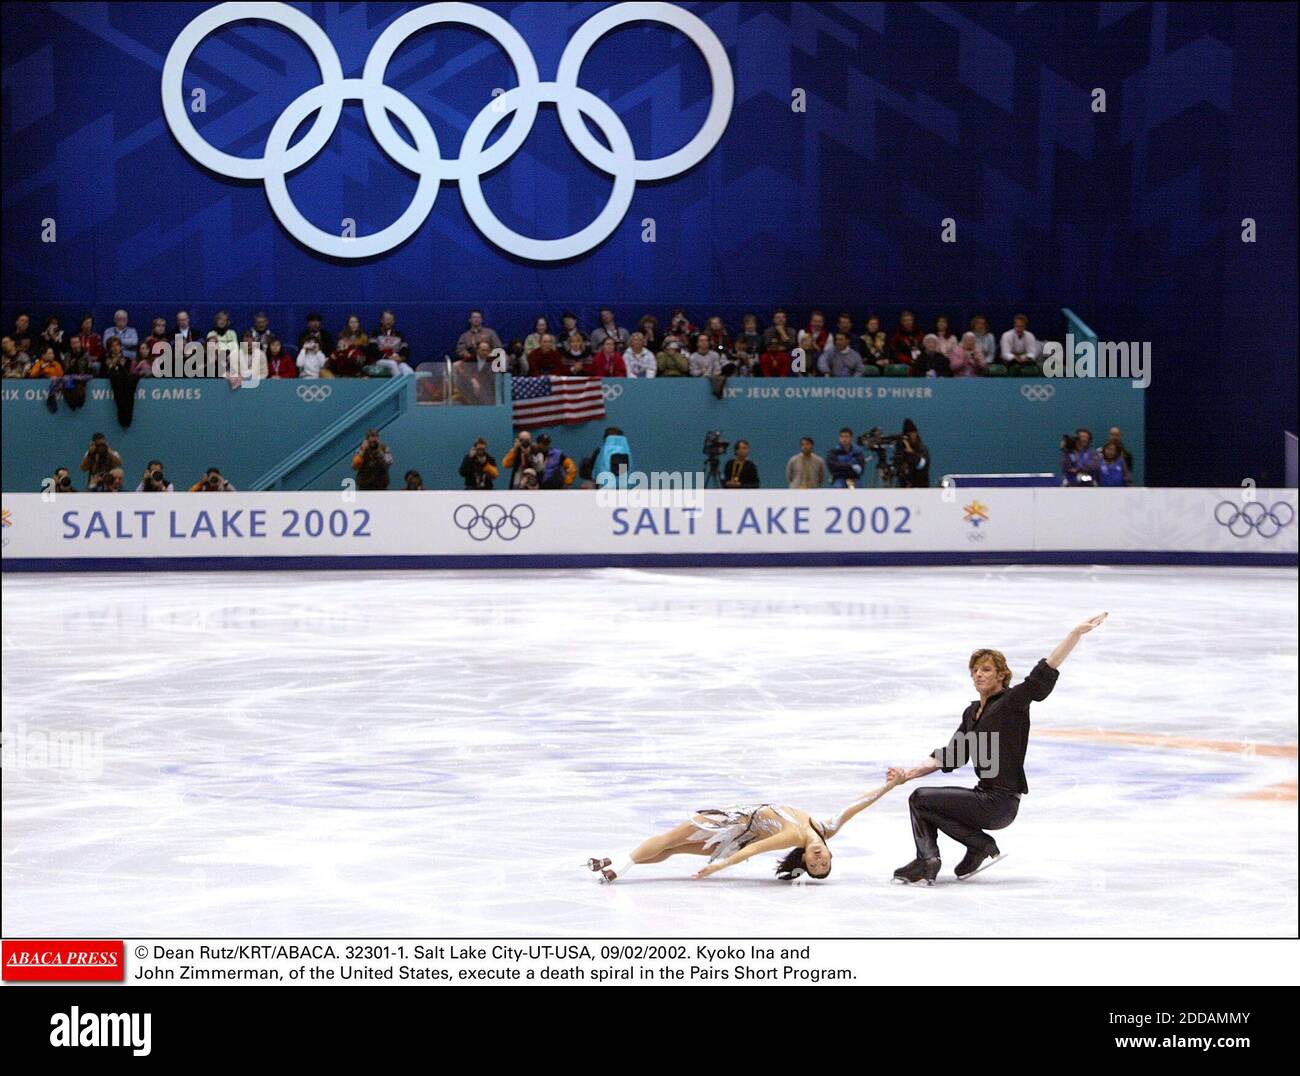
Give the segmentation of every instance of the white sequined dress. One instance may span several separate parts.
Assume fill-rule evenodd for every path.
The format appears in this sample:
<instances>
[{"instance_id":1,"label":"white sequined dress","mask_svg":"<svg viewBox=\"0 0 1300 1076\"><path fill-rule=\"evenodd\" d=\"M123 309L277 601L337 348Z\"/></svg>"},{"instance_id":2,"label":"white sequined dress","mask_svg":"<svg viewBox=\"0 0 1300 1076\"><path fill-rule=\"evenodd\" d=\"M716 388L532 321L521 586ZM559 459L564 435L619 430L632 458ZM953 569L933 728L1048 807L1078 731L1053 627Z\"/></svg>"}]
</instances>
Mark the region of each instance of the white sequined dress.
<instances>
[{"instance_id":1,"label":"white sequined dress","mask_svg":"<svg viewBox=\"0 0 1300 1076\"><path fill-rule=\"evenodd\" d=\"M692 820L697 832L690 840L702 842L705 850L710 852L710 863L727 858L754 842L779 833L788 825L799 826L799 822L786 808L769 804L760 804L697 811Z\"/></svg>"}]
</instances>

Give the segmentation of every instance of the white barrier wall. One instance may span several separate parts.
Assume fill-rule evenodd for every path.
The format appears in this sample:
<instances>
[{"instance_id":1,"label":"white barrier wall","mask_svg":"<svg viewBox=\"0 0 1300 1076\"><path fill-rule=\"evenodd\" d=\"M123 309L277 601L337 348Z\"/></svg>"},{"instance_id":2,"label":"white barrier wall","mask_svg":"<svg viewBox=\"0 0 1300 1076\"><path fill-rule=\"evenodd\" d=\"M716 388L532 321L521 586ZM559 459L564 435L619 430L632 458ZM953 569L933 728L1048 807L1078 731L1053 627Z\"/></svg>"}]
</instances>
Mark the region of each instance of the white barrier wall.
<instances>
[{"instance_id":1,"label":"white barrier wall","mask_svg":"<svg viewBox=\"0 0 1300 1076\"><path fill-rule=\"evenodd\" d=\"M6 570L133 566L130 561L163 559L179 567L227 566L257 568L301 566L301 557L329 566L562 564L648 561L709 563L733 554L751 562L967 562L984 560L1141 562L1188 561L1295 564L1297 547L1296 491L1223 489L978 489L891 491L700 491L654 495L609 491L513 492L140 494L3 495L3 565Z\"/></svg>"}]
</instances>

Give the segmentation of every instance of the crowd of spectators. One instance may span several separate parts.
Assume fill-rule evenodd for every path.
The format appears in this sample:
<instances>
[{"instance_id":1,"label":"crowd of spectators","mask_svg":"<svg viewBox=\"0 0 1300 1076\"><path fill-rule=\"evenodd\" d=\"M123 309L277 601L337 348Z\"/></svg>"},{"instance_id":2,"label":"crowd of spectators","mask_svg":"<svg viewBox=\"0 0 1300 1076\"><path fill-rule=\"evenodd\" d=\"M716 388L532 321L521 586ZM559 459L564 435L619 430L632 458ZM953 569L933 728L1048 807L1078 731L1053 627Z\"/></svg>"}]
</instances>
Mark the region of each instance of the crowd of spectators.
<instances>
[{"instance_id":1,"label":"crowd of spectators","mask_svg":"<svg viewBox=\"0 0 1300 1076\"><path fill-rule=\"evenodd\" d=\"M585 329L572 311L563 312L556 323L539 315L528 332L506 342L478 308L469 312L464 329L450 348L425 348L424 360L444 359L469 367L514 374L618 377L852 377L877 375L945 377L1041 373L1042 344L1028 328L1028 316L1017 314L1012 327L997 337L982 314L972 317L965 332L957 333L945 315L924 330L911 310L903 310L889 330L875 313L859 321L850 313L839 313L830 325L824 312L814 309L802 327L795 327L786 309L776 308L766 326L751 312L734 329L714 314L696 325L683 308L674 309L665 323L648 313L631 325L623 324L612 308L601 309L596 326ZM91 315L80 318L75 331L65 330L57 316L46 317L40 329L27 312L18 315L10 332L0 340L4 378L111 377L116 370L144 378L154 375L154 359L168 347L208 341L229 349L245 343L254 351L261 378L349 378L411 374L419 361L391 309L384 309L368 331L356 313L334 331L326 327L320 313L309 313L304 325L283 330L272 327L268 313L259 312L241 333L225 310L217 312L207 332L194 328L188 310L151 318L147 331L131 325L126 310L117 310L110 324L98 330Z\"/></svg>"},{"instance_id":2,"label":"crowd of spectators","mask_svg":"<svg viewBox=\"0 0 1300 1076\"><path fill-rule=\"evenodd\" d=\"M499 463L483 437L477 438L459 462L456 472L467 491L486 491L502 486L514 490L589 488L606 484L625 485L625 474L632 472L631 447L621 428L608 427L594 451L577 462L553 443L549 434L520 430ZM850 427L842 427L825 456L817 454L815 438L805 435L785 466L785 483L790 489L855 488L861 485L895 485L912 489L930 486L931 456L915 422L906 419L901 434L880 438L875 430L856 436ZM1110 427L1106 443L1095 449L1090 429L1082 428L1062 439L1061 469L1067 485L1089 487L1131 486L1133 459L1118 427ZM122 455L110 446L103 433L95 433L79 465L89 492L121 492L127 488ZM369 430L351 458L358 490L389 490L394 454L375 428ZM720 468L717 485L731 489L753 489L762 486L758 469L750 454L750 442L742 437L732 445L733 456ZM149 460L134 492L175 492L161 459ZM192 492L231 492L236 488L213 466L187 488ZM76 492L70 469L59 466L45 486L57 493ZM406 470L402 490L425 490L419 470Z\"/></svg>"}]
</instances>

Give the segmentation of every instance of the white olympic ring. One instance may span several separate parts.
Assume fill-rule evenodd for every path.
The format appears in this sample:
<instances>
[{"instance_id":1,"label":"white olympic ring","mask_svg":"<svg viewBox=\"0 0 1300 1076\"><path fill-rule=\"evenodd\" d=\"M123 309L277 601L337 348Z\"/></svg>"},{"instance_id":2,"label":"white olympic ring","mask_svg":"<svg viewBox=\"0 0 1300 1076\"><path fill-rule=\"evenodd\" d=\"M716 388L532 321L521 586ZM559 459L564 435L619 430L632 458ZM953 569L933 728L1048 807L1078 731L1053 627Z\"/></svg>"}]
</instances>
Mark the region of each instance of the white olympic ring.
<instances>
[{"instance_id":1,"label":"white olympic ring","mask_svg":"<svg viewBox=\"0 0 1300 1076\"><path fill-rule=\"evenodd\" d=\"M1054 396L1055 388L1051 385L1026 384L1020 386L1021 395L1028 400L1039 402L1046 401Z\"/></svg>"},{"instance_id":2,"label":"white olympic ring","mask_svg":"<svg viewBox=\"0 0 1300 1076\"><path fill-rule=\"evenodd\" d=\"M460 529L465 530L473 540L482 542L495 533L505 541L514 541L522 531L532 525L535 520L535 513L532 507L526 504L513 506L508 510L499 504L490 503L481 510L470 504L463 504L457 507L453 514L453 522Z\"/></svg>"},{"instance_id":3,"label":"white olympic ring","mask_svg":"<svg viewBox=\"0 0 1300 1076\"><path fill-rule=\"evenodd\" d=\"M300 384L296 389L297 396L306 402L319 402L328 398L332 393L332 388L327 385L308 385Z\"/></svg>"},{"instance_id":4,"label":"white olympic ring","mask_svg":"<svg viewBox=\"0 0 1300 1076\"><path fill-rule=\"evenodd\" d=\"M612 401L620 398L623 392L623 387L621 384L605 382L601 385L602 396L605 401Z\"/></svg>"},{"instance_id":5,"label":"white olympic ring","mask_svg":"<svg viewBox=\"0 0 1300 1076\"><path fill-rule=\"evenodd\" d=\"M1253 531L1263 538L1270 539L1295 520L1295 510L1288 502L1280 502L1267 508L1258 502L1250 501L1239 507L1226 499L1215 506L1214 517L1217 523L1227 528L1234 537L1245 538ZM1226 507L1231 514L1223 519L1221 512ZM1279 518L1278 509L1285 509L1285 518Z\"/></svg>"},{"instance_id":6,"label":"white olympic ring","mask_svg":"<svg viewBox=\"0 0 1300 1076\"><path fill-rule=\"evenodd\" d=\"M565 46L554 82L541 82L533 55L524 39L504 18L470 3L436 2L398 17L375 42L359 79L345 79L337 53L323 29L308 16L285 3L228 2L201 13L182 30L166 56L161 83L163 113L178 144L199 164L230 179L263 180L273 213L292 237L316 252L344 259L372 257L393 250L417 231L430 213L442 179L458 182L468 217L488 240L511 253L535 261L560 261L590 252L614 232L628 210L638 181L670 178L693 168L713 150L727 127L734 102L734 77L724 46L703 19L673 4L661 2L616 3L588 19ZM260 160L220 152L201 137L187 113L183 82L187 62L205 37L229 24L248 20L271 22L300 37L315 59L323 82L295 99L275 122ZM596 41L619 26L638 21L662 22L690 38L706 61L712 86L711 106L698 133L680 149L660 158L638 159L626 128L608 104L576 84L584 61ZM489 208L481 192L480 178L500 166L523 146L542 102L555 103L566 138L588 163L615 178L607 205L591 224L567 237L546 241L521 235L506 227ZM412 203L396 222L368 236L351 237L329 234L306 220L293 204L287 189L287 175L309 162L330 141L347 100L361 100L368 126L385 155L420 178ZM495 39L513 65L519 85L494 97L469 125L457 160L443 159L433 129L412 101L382 82L394 53L411 34L442 22L469 25ZM319 113L304 137L290 148L292 134L313 111ZM415 143L413 148L395 129L388 113L396 113ZM496 142L487 147L488 137L508 115L510 125ZM584 116L600 130L610 145L604 146L589 131Z\"/></svg>"}]
</instances>

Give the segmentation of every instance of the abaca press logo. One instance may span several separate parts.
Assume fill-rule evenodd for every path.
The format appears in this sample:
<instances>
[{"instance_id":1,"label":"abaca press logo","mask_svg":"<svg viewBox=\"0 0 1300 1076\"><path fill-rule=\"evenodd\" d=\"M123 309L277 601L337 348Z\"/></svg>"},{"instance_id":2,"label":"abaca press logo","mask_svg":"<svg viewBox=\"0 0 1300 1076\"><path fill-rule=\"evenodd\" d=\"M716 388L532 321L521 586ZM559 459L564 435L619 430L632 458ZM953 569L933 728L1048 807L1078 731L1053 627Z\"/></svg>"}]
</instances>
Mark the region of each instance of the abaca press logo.
<instances>
[{"instance_id":1,"label":"abaca press logo","mask_svg":"<svg viewBox=\"0 0 1300 1076\"><path fill-rule=\"evenodd\" d=\"M490 243L534 262L560 261L590 252L614 232L630 208L637 182L670 179L694 167L714 149L726 128L734 101L734 80L729 60L719 39L699 17L671 3L621 2L598 12L580 26L563 51L554 81L542 81L532 51L521 35L503 18L474 4L452 2L428 4L397 18L376 40L359 78L344 78L339 57L328 35L312 18L285 3L222 3L198 15L179 34L168 53L162 74L162 108L169 127L186 154L209 170L232 179L262 180L274 216L300 243L321 254L350 260L385 254L409 239L429 217L442 180L457 182L468 216ZM205 37L233 23L248 20L270 22L297 35L314 56L323 81L290 104L272 126L262 158L238 157L214 148L194 127L187 109L183 83L187 62ZM644 160L637 157L625 125L609 105L576 83L583 61L596 41L619 26L640 21L660 22L688 36L706 60L712 87L711 105L699 131L675 153ZM524 145L542 103L554 103L566 138L583 159L615 180L605 207L589 225L562 239L537 239L512 231L489 209L481 188L481 178L503 164ZM433 127L411 100L383 82L391 58L406 39L423 28L445 23L468 25L492 37L511 59L518 85L495 96L470 123L457 159L443 158ZM368 128L387 157L420 178L412 202L396 221L377 232L362 236L332 234L307 221L288 194L287 176L313 159L332 138L346 101L361 101ZM289 146L294 132L313 113L316 118L297 144ZM398 133L388 113L399 118L415 144L410 146ZM501 137L488 147L489 136L509 116L509 123ZM602 132L608 148L587 129L586 119Z\"/></svg>"}]
</instances>

